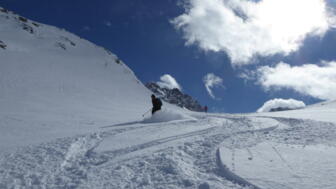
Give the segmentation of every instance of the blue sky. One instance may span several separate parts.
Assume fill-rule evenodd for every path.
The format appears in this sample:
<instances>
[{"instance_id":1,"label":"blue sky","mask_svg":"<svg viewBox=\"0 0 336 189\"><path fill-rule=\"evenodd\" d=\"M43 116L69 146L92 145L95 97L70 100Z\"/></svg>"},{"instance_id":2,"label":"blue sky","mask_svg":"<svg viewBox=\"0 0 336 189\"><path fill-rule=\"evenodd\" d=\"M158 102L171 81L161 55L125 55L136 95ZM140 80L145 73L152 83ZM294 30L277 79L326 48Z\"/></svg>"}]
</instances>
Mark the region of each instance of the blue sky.
<instances>
[{"instance_id":1,"label":"blue sky","mask_svg":"<svg viewBox=\"0 0 336 189\"><path fill-rule=\"evenodd\" d=\"M94 1L84 0L60 0L56 1L34 0L27 1L17 0L1 0L0 5L30 19L63 28L110 50L121 58L135 73L142 82L158 81L163 74L171 74L181 86L184 92L198 99L201 104L209 107L210 111L234 113L243 112L255 112L265 101L275 98L292 98L303 101L307 104L333 99L333 89L316 84L316 90L311 89L312 85L298 83L294 76L295 81L275 81L265 72L284 78L284 66L276 67L280 61L292 66L297 66L297 69L288 69L294 72L302 72L302 81L315 76L314 70L319 70L319 78L326 79L326 86L336 78L332 61L336 60L336 30L330 26L326 29L319 19L313 27L319 27L321 31L309 33L299 37L300 41L299 45L290 43L272 44L262 40L263 36L257 36L252 28L256 26L252 24L246 24L250 13L258 19L258 15L244 10L245 4L236 4L232 9L234 20L230 25L217 18L223 17L224 19L229 16L220 14L226 7L208 4L204 1L189 0L189 9L186 9L182 1L172 0L159 1L153 0L98 0ZM215 99L210 96L202 80L209 72L222 79L222 86L211 88ZM210 10L206 15L211 17L200 17L195 10L203 9ZM321 61L329 62L327 71L311 65L322 66ZM278 25L283 34L287 32L287 24ZM326 5L329 9L335 7L335 1L328 1ZM297 13L306 8L308 12L313 12L307 7L301 7L297 4ZM261 27L261 33L275 32ZM256 46L247 40L256 37ZM248 53L259 53L259 55L250 57ZM304 33L305 31L290 30L291 33L299 32ZM303 24L314 17L303 19ZM242 77L242 73L247 74L249 79ZM308 31L310 24L314 21L308 21L307 25ZM185 17L177 21L180 15L185 15ZM179 24L184 25L179 29L175 28ZM274 24L280 19L274 17ZM261 75L265 78L261 83L260 79ZM235 20L243 22L236 25ZM325 72L332 72L325 77ZM265 4L266 9L272 9ZM185 44L189 39L190 45ZM320 16L316 10L316 17ZM236 31L239 27L244 29ZM284 3L284 7L289 5ZM175 24L171 22L175 19ZM248 38L244 36L253 36Z\"/></svg>"}]
</instances>

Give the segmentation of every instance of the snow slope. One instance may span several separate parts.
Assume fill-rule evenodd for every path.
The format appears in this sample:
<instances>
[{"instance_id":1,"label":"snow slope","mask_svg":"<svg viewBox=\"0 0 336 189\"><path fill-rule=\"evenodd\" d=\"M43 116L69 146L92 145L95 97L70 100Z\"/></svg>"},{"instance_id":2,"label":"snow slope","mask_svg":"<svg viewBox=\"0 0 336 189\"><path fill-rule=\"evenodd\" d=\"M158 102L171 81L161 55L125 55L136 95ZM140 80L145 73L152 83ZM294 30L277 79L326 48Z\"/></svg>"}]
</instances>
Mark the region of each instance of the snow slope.
<instances>
[{"instance_id":1,"label":"snow slope","mask_svg":"<svg viewBox=\"0 0 336 189\"><path fill-rule=\"evenodd\" d=\"M133 73L116 55L70 33L60 29L31 21L0 8L0 40L7 46L0 49L0 151L27 144L37 144L46 140L87 132L100 126L121 122L132 119L139 118L150 106L150 93L137 79Z\"/></svg>"},{"instance_id":2,"label":"snow slope","mask_svg":"<svg viewBox=\"0 0 336 189\"><path fill-rule=\"evenodd\" d=\"M221 189L225 188L240 189L282 189L286 188L305 189L327 189L335 188L336 158L336 124L335 117L336 105L335 101L315 105L299 110L254 114L212 114L189 112L168 104L164 104L164 109L153 116L141 116L150 105L149 93L129 69L112 54L86 41L59 29L30 21L20 21L17 15L0 11L0 88L0 189L24 188L83 189L133 188L159 189L176 188ZM22 26L23 22L33 28L33 32L26 26Z\"/></svg>"},{"instance_id":3,"label":"snow slope","mask_svg":"<svg viewBox=\"0 0 336 189\"><path fill-rule=\"evenodd\" d=\"M236 137L231 137L222 143L218 151L220 162L230 171L243 178L250 183L252 183L260 188L335 188L335 173L336 141L335 137L336 129L336 101L330 101L317 104L298 110L268 113L250 114L247 117L254 118L258 117L272 119L278 122L277 126L270 131L249 133L244 136L239 136L239 143ZM252 126L259 130L259 124Z\"/></svg>"},{"instance_id":4,"label":"snow slope","mask_svg":"<svg viewBox=\"0 0 336 189\"><path fill-rule=\"evenodd\" d=\"M185 112L179 113L186 116L182 119L174 120L170 113L163 111L161 117L173 119L148 123L141 120L101 127L99 131L83 135L63 138L19 149L12 153L0 156L0 188L120 188L267 188L278 189L289 188L334 188L336 167L335 159L336 135L336 125L332 123L301 119L273 117L259 117L247 115L219 115Z\"/></svg>"}]
</instances>

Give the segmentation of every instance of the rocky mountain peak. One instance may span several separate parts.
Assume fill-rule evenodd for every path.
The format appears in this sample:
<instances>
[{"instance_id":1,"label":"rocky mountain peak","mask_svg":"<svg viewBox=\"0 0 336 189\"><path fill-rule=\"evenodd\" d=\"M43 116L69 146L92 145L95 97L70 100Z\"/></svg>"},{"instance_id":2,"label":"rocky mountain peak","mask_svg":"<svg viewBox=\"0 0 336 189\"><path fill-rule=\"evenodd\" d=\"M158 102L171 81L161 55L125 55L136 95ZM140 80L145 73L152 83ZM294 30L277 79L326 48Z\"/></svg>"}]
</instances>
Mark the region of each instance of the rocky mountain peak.
<instances>
[{"instance_id":1,"label":"rocky mountain peak","mask_svg":"<svg viewBox=\"0 0 336 189\"><path fill-rule=\"evenodd\" d=\"M188 109L192 111L196 111L200 112L205 110L204 109L198 102L198 101L193 98L189 95L183 93L178 89L177 88L171 89L161 87L157 84L153 82L151 82L146 84L146 87L152 91L155 95L159 97L163 100L169 103L174 104L180 107Z\"/></svg>"}]
</instances>

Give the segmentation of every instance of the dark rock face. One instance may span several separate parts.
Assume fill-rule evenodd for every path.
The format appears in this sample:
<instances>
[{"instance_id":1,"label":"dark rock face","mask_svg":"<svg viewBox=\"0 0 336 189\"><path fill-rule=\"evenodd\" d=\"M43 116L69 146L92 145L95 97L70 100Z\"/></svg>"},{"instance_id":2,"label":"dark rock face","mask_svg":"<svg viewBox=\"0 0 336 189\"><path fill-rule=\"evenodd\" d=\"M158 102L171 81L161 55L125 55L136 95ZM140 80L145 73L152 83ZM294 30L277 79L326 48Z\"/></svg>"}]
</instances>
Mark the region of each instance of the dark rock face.
<instances>
[{"instance_id":1,"label":"dark rock face","mask_svg":"<svg viewBox=\"0 0 336 189\"><path fill-rule=\"evenodd\" d=\"M34 29L30 26L26 24L22 24L22 28L26 31L32 34L34 33Z\"/></svg>"},{"instance_id":2,"label":"dark rock face","mask_svg":"<svg viewBox=\"0 0 336 189\"><path fill-rule=\"evenodd\" d=\"M273 108L269 111L272 112L283 111L294 110L294 109L283 107L279 107L277 108Z\"/></svg>"},{"instance_id":3,"label":"dark rock face","mask_svg":"<svg viewBox=\"0 0 336 189\"><path fill-rule=\"evenodd\" d=\"M21 16L20 16L17 18L21 21L26 23L27 22L29 21L25 18Z\"/></svg>"},{"instance_id":4,"label":"dark rock face","mask_svg":"<svg viewBox=\"0 0 336 189\"><path fill-rule=\"evenodd\" d=\"M0 11L6 13L10 12L8 10L1 7L0 6Z\"/></svg>"},{"instance_id":5,"label":"dark rock face","mask_svg":"<svg viewBox=\"0 0 336 189\"><path fill-rule=\"evenodd\" d=\"M180 107L188 109L192 111L197 111L199 112L204 111L204 108L199 104L197 100L194 99L190 96L186 94L183 94L180 90L176 88L172 89L162 88L158 85L155 83L147 83L146 86L149 89L157 96L161 98L163 100L169 103L174 104Z\"/></svg>"}]
</instances>

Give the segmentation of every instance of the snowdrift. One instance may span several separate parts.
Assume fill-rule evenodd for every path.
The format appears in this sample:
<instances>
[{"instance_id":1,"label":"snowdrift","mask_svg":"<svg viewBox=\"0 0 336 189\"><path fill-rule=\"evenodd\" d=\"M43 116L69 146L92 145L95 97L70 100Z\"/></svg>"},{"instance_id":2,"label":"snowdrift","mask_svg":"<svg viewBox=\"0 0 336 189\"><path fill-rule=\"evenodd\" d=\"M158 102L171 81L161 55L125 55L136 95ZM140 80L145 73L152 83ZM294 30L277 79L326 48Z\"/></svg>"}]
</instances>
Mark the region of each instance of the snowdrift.
<instances>
[{"instance_id":1,"label":"snowdrift","mask_svg":"<svg viewBox=\"0 0 336 189\"><path fill-rule=\"evenodd\" d=\"M178 120L193 119L195 119L179 111L174 111L166 109L164 109L159 111L158 111L154 113L151 117L146 118L141 122L144 123L154 123L165 122Z\"/></svg>"}]
</instances>

